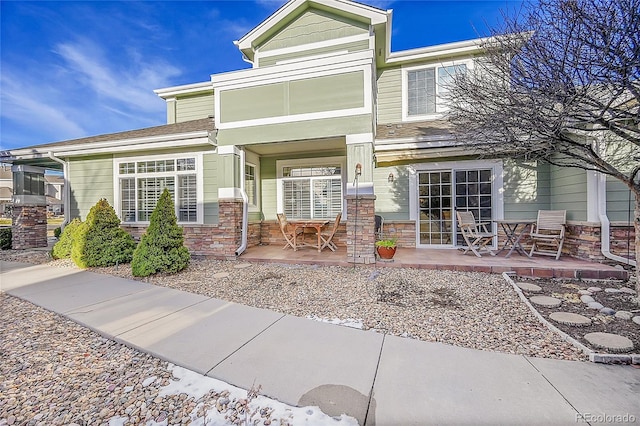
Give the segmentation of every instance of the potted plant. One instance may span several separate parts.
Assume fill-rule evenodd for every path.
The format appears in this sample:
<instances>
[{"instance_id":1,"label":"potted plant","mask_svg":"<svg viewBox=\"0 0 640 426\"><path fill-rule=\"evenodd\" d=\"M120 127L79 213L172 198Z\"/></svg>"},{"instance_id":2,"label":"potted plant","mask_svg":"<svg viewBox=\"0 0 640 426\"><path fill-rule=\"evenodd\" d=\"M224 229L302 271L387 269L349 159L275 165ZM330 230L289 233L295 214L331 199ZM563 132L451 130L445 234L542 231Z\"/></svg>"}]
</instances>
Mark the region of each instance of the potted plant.
<instances>
[{"instance_id":1,"label":"potted plant","mask_svg":"<svg viewBox=\"0 0 640 426\"><path fill-rule=\"evenodd\" d=\"M376 250L378 254L381 259L392 259L395 254L397 246L397 240L394 238L383 239L375 242Z\"/></svg>"}]
</instances>

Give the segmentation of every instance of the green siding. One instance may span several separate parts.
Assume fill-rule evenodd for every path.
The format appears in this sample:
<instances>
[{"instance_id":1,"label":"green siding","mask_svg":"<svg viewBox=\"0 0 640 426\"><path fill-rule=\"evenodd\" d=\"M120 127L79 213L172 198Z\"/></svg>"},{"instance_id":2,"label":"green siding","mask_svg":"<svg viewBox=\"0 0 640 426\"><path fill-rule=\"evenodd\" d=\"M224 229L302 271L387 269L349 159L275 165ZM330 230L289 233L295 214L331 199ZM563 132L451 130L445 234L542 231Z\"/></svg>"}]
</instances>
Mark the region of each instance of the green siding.
<instances>
[{"instance_id":1,"label":"green siding","mask_svg":"<svg viewBox=\"0 0 640 426\"><path fill-rule=\"evenodd\" d=\"M369 48L369 40L361 40L348 43L339 44L313 49L306 49L303 51L265 57L258 59L259 67L274 65L278 62L283 61L307 57L320 55L333 52L347 51L348 52L354 52L366 50Z\"/></svg>"},{"instance_id":2,"label":"green siding","mask_svg":"<svg viewBox=\"0 0 640 426\"><path fill-rule=\"evenodd\" d=\"M537 217L537 210L546 210L550 209L550 172L548 164L534 161L524 162L509 160L505 160L504 165L504 191L503 195L504 199L504 217L508 219L531 219Z\"/></svg>"},{"instance_id":3,"label":"green siding","mask_svg":"<svg viewBox=\"0 0 640 426\"><path fill-rule=\"evenodd\" d=\"M205 154L203 158L204 210L204 224L217 224L219 220L218 187L218 154Z\"/></svg>"},{"instance_id":4,"label":"green siding","mask_svg":"<svg viewBox=\"0 0 640 426\"><path fill-rule=\"evenodd\" d=\"M239 145L311 139L330 137L341 137L348 134L355 134L371 132L372 120L370 113L365 115L352 116L315 120L246 127L234 129L223 129L219 130L217 138L220 145Z\"/></svg>"},{"instance_id":5,"label":"green siding","mask_svg":"<svg viewBox=\"0 0 640 426\"><path fill-rule=\"evenodd\" d=\"M389 167L380 167L373 170L373 179L376 198L375 203L376 213L382 215L385 220L409 220L410 216L409 209L409 169L405 166L393 166ZM388 182L388 177L391 172L394 176L393 182Z\"/></svg>"},{"instance_id":6,"label":"green siding","mask_svg":"<svg viewBox=\"0 0 640 426\"><path fill-rule=\"evenodd\" d=\"M400 67L395 68L391 68L378 71L377 88L377 120L380 124L401 122L402 118L402 72Z\"/></svg>"},{"instance_id":7,"label":"green siding","mask_svg":"<svg viewBox=\"0 0 640 426\"><path fill-rule=\"evenodd\" d=\"M582 221L587 221L587 184L586 171L576 168L550 166L551 180L551 202L550 208L556 210L567 210L567 220Z\"/></svg>"},{"instance_id":8,"label":"green siding","mask_svg":"<svg viewBox=\"0 0 640 426\"><path fill-rule=\"evenodd\" d=\"M349 73L311 78L310 79L291 81L289 84L289 96L290 114L299 114L355 108L360 108L364 106L364 72L359 71Z\"/></svg>"},{"instance_id":9,"label":"green siding","mask_svg":"<svg viewBox=\"0 0 640 426\"><path fill-rule=\"evenodd\" d=\"M212 92L206 94L202 94L195 96L182 98L178 98L176 102L176 113L175 111L176 122L182 122L205 118L214 115L214 97Z\"/></svg>"},{"instance_id":10,"label":"green siding","mask_svg":"<svg viewBox=\"0 0 640 426\"><path fill-rule=\"evenodd\" d=\"M284 28L262 44L258 46L258 50L265 51L277 49L293 47L311 43L319 42L369 33L368 25L346 18L338 16L322 11L313 9L309 9L296 18Z\"/></svg>"},{"instance_id":11,"label":"green siding","mask_svg":"<svg viewBox=\"0 0 640 426\"><path fill-rule=\"evenodd\" d=\"M606 201L607 207L606 212L610 221L618 221L625 222L629 221L633 222L635 201L635 198L633 194L626 185L619 180L612 177L607 177L606 188Z\"/></svg>"},{"instance_id":12,"label":"green siding","mask_svg":"<svg viewBox=\"0 0 640 426\"><path fill-rule=\"evenodd\" d=\"M278 117L289 115L340 110L364 106L364 75L362 71L264 85L260 86L230 90L221 92L221 109L220 122L225 123L248 120Z\"/></svg>"},{"instance_id":13,"label":"green siding","mask_svg":"<svg viewBox=\"0 0 640 426\"><path fill-rule=\"evenodd\" d=\"M114 201L113 174L113 160L111 155L101 155L103 156L88 157L77 159L71 159L69 163L70 203L70 214L72 218L79 217L84 221L92 206L96 204L101 198L105 198L113 207Z\"/></svg>"}]
</instances>

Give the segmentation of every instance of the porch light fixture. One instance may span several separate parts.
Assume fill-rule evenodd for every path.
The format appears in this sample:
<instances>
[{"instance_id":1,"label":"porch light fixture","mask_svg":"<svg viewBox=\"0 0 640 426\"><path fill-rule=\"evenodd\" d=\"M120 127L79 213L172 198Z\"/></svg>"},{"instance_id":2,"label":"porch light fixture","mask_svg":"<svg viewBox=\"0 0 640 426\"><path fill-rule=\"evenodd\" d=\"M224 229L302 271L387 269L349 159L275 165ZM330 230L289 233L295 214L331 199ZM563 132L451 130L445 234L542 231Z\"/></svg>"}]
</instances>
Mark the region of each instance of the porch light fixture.
<instances>
[{"instance_id":1,"label":"porch light fixture","mask_svg":"<svg viewBox=\"0 0 640 426\"><path fill-rule=\"evenodd\" d=\"M357 163L355 167L355 175L357 176L361 176L362 172L362 165L359 163Z\"/></svg>"},{"instance_id":2,"label":"porch light fixture","mask_svg":"<svg viewBox=\"0 0 640 426\"><path fill-rule=\"evenodd\" d=\"M394 182L394 180L395 178L393 173L389 173L388 178L388 182L390 183Z\"/></svg>"}]
</instances>

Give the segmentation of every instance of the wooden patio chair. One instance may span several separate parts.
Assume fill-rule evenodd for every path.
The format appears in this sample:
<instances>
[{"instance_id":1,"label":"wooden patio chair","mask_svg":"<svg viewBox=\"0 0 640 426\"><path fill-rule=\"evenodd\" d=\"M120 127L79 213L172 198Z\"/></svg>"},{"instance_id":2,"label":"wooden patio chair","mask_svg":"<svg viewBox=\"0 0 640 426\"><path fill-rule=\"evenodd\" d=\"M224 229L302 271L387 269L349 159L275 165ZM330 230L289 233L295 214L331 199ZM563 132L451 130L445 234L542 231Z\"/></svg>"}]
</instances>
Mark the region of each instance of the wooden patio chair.
<instances>
[{"instance_id":1,"label":"wooden patio chair","mask_svg":"<svg viewBox=\"0 0 640 426\"><path fill-rule=\"evenodd\" d=\"M476 222L475 218L472 212L468 211L457 211L456 214L459 228L467 245L465 249L464 254L471 250L477 257L482 257L481 252L487 252L493 256L497 255L487 246L493 243L493 240L496 234L489 232L484 222Z\"/></svg>"},{"instance_id":2,"label":"wooden patio chair","mask_svg":"<svg viewBox=\"0 0 640 426\"><path fill-rule=\"evenodd\" d=\"M530 236L532 243L532 247L529 256L536 254L551 256L555 256L556 261L560 257L565 236L566 214L566 210L539 210L536 223L532 229Z\"/></svg>"},{"instance_id":3,"label":"wooden patio chair","mask_svg":"<svg viewBox=\"0 0 640 426\"><path fill-rule=\"evenodd\" d=\"M339 226L342 214L343 213L339 212L336 217L332 229L327 233L321 233L321 237L322 243L321 250L327 247L332 251L336 251L337 247L332 240Z\"/></svg>"},{"instance_id":4,"label":"wooden patio chair","mask_svg":"<svg viewBox=\"0 0 640 426\"><path fill-rule=\"evenodd\" d=\"M289 225L287 221L286 215L283 213L277 213L277 217L280 229L286 241L286 243L283 247L284 250L288 247L294 248L294 236L295 238L294 232ZM302 230L298 230L298 234L302 232Z\"/></svg>"}]
</instances>

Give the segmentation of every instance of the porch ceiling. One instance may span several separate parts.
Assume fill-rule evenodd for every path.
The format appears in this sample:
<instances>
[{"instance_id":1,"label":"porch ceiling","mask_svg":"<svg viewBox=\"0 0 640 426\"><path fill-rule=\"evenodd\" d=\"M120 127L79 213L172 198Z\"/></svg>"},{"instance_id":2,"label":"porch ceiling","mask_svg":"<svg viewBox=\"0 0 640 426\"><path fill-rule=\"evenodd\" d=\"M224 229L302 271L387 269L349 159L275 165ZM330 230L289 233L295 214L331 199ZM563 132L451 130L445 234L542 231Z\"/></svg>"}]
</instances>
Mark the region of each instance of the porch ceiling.
<instances>
[{"instance_id":1,"label":"porch ceiling","mask_svg":"<svg viewBox=\"0 0 640 426\"><path fill-rule=\"evenodd\" d=\"M249 150L259 155L271 156L285 154L295 154L314 153L326 151L336 151L343 150L346 154L346 143L345 138L325 138L323 139L310 139L306 140L268 143L245 145Z\"/></svg>"}]
</instances>

